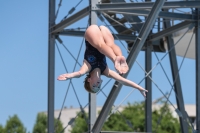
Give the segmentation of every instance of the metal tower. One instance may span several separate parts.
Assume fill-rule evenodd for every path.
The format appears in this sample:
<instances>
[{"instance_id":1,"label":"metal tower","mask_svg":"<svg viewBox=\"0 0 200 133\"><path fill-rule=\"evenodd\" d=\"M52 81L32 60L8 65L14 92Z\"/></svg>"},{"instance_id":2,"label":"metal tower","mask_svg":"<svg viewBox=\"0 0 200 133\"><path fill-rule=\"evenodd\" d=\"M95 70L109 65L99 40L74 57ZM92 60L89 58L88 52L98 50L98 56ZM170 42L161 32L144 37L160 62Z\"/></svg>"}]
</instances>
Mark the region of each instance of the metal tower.
<instances>
[{"instance_id":1,"label":"metal tower","mask_svg":"<svg viewBox=\"0 0 200 133\"><path fill-rule=\"evenodd\" d=\"M200 67L200 1L169 1L159 0L155 1L147 0L138 3L133 1L129 2L122 0L89 0L89 5L71 16L56 24L55 22L56 8L55 0L49 0L49 42L48 69L48 133L54 133L54 87L55 55L55 39L61 35L80 36L80 37L84 36L84 32L78 31L71 31L63 30L70 25L89 15L90 19L90 24L97 24L97 19L105 18L111 25L116 25L112 27L118 32L113 38L126 41L129 50L129 54L127 58L127 62L130 68L132 67L140 51L145 51L145 70L146 72L145 87L148 91L146 101L145 126L147 132L152 132L151 123L152 116L151 111L152 107L152 81L151 77L152 63L152 58L151 54L153 50L157 52L165 52L170 50L169 54L172 76L174 83L174 88L177 96L176 99L178 107L176 111L179 115L180 125L182 133L188 133L187 113L185 112L184 103L180 78L176 57L177 55L174 46L174 42L172 34L185 28L195 29L195 43L196 75L196 128L193 132L200 133ZM89 94L89 115L90 121L89 128L92 133L99 133L114 102L120 92L122 85L117 82L115 82L109 95L98 118L96 119L96 94ZM185 8L193 10L191 14L179 13L170 11L177 8ZM181 20L181 22L176 24L173 23L174 20ZM126 27L125 23L130 23L131 27ZM123 18L118 18L117 14L121 14ZM146 20L141 20L140 16L144 16ZM128 73L127 73L122 76L127 77ZM155 32L155 25L157 26L157 30ZM160 28L162 24L163 29Z\"/></svg>"}]
</instances>

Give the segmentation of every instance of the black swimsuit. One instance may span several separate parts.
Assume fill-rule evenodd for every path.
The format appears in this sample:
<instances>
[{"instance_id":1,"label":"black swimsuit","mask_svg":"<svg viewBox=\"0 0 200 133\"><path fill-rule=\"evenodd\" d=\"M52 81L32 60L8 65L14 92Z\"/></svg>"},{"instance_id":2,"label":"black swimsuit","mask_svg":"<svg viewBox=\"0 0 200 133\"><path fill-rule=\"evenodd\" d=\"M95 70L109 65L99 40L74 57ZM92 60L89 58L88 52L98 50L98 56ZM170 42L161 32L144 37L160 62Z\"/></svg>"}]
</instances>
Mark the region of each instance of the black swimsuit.
<instances>
[{"instance_id":1,"label":"black swimsuit","mask_svg":"<svg viewBox=\"0 0 200 133\"><path fill-rule=\"evenodd\" d=\"M101 71L101 73L103 73L107 66L106 59L105 55L104 55L101 53L95 48L87 41L85 41L86 46L85 55L84 53L84 58L91 66L91 71L90 69L89 73L93 71L95 68L99 68Z\"/></svg>"}]
</instances>

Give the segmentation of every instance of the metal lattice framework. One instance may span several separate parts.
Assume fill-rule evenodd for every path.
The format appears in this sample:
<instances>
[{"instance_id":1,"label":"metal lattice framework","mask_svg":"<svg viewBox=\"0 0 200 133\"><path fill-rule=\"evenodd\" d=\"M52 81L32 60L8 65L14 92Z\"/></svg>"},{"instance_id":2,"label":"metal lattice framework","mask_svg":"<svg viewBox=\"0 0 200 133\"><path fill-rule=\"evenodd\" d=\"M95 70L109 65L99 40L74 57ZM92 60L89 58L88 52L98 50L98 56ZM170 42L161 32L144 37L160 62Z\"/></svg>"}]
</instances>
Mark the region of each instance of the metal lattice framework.
<instances>
[{"instance_id":1,"label":"metal lattice framework","mask_svg":"<svg viewBox=\"0 0 200 133\"><path fill-rule=\"evenodd\" d=\"M132 0L129 2L122 0L89 0L89 6L88 6L68 17L75 9L82 0L66 14L62 21L56 24L56 20L62 1L59 2L57 12L56 9L56 0L49 0L49 44L48 67L48 133L53 133L55 129L54 124L54 81L55 77L54 73L55 69L55 47L59 49L56 43L56 38L59 43L63 44L63 43L59 36L63 35L66 36L77 36L84 37L84 31L65 29L70 25L78 21L87 16L89 16L89 25L93 24L97 24L97 18L104 22L108 22L119 34L113 34L115 39L125 41L127 44L127 50L129 53L127 58L127 62L130 69L136 61L136 59L140 51L145 51L145 79L145 87L148 91L145 107L145 128L147 132L152 132L152 111L152 82L158 88L167 100L166 101L170 103L168 99L170 95L165 95L162 91L151 78L153 69L152 66L152 52L166 52L169 56L171 68L173 83L171 83L172 88L170 94L173 89L176 93L177 109L174 107L179 117L181 130L184 133L188 133L188 128L190 125L194 132L200 133L200 98L199 100L200 92L200 74L199 70L200 66L200 23L200 1L165 1L159 0L151 2L151 0L147 0L139 2L135 2ZM195 43L196 75L196 130L189 121L189 118L185 110L181 84L180 80L179 69L177 63L174 39L172 35L175 31L186 29L190 30L192 29L195 36ZM117 97L120 92L122 85L117 82L115 82L99 115L96 120L96 94L89 94L89 104L88 102L89 110L89 132L95 133L99 133L112 108ZM189 9L192 11L187 14L184 12L175 12L171 10L178 10L181 8ZM77 94L76 96L79 103L81 112L84 113L84 109L87 105L83 107L80 103ZM175 20L179 20L179 23L171 25ZM122 76L127 77L129 73L127 73ZM72 55L78 65L77 59ZM118 107L115 107L113 112L116 111ZM123 17L118 18L119 13ZM132 126L128 121L127 123L130 127ZM73 87L73 89L75 94L77 93ZM160 59L157 64L161 63ZM167 45L167 49L165 48L165 44ZM186 53L182 56L186 57ZM70 84L73 84L70 79ZM74 121L70 121L69 124L73 122ZM154 30L156 26L157 30ZM191 40L188 46L191 44Z\"/></svg>"}]
</instances>

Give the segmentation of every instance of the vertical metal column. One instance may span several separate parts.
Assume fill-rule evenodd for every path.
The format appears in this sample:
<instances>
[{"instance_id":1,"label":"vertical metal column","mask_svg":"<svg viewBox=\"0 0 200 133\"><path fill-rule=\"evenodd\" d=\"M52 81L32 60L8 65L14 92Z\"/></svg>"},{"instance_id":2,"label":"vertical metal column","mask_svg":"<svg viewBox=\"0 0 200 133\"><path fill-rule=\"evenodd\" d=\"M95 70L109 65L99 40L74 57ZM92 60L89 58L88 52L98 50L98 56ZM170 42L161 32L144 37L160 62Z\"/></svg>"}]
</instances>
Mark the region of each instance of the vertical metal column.
<instances>
[{"instance_id":1,"label":"vertical metal column","mask_svg":"<svg viewBox=\"0 0 200 133\"><path fill-rule=\"evenodd\" d=\"M90 93L89 94L89 122L88 129L89 133L90 133L96 120L96 94ZM95 11L92 11L92 9L96 7L96 5L98 2L98 0L89 0L90 8L89 23L90 25L95 24L97 24L97 15Z\"/></svg>"},{"instance_id":2,"label":"vertical metal column","mask_svg":"<svg viewBox=\"0 0 200 133\"><path fill-rule=\"evenodd\" d=\"M150 78L148 78L150 77L148 76L152 77L152 73L151 73L146 77L145 82L145 89L149 90L148 91L146 98L145 105L145 131L148 132L152 132L152 82ZM145 70L148 74L149 71L151 71L152 67L152 49L150 43L146 42L145 45L146 45L145 58ZM145 2L151 2L151 0L145 0Z\"/></svg>"},{"instance_id":3,"label":"vertical metal column","mask_svg":"<svg viewBox=\"0 0 200 133\"><path fill-rule=\"evenodd\" d=\"M54 82L55 78L54 74L55 66L55 36L51 34L51 27L55 25L55 0L49 0L49 21L48 42L48 128L48 133L53 133L54 131Z\"/></svg>"},{"instance_id":4,"label":"vertical metal column","mask_svg":"<svg viewBox=\"0 0 200 133\"><path fill-rule=\"evenodd\" d=\"M196 33L195 40L196 38L196 52L195 50L196 54L196 127L197 133L200 133L200 39L199 41L200 37L200 8L196 9L197 16L198 15L195 29Z\"/></svg>"},{"instance_id":5,"label":"vertical metal column","mask_svg":"<svg viewBox=\"0 0 200 133\"><path fill-rule=\"evenodd\" d=\"M145 105L145 125L146 129L145 127L146 132L152 132L152 82L150 78L149 77L149 76L152 77L152 76L151 72L148 77L146 77L145 82L145 87L148 91L146 98ZM145 69L147 73L152 69L152 46L148 43L146 43L145 59Z\"/></svg>"},{"instance_id":6,"label":"vertical metal column","mask_svg":"<svg viewBox=\"0 0 200 133\"><path fill-rule=\"evenodd\" d=\"M130 68L132 67L133 63L134 63L136 58L139 53L151 30L155 21L158 16L159 12L161 9L165 1L161 0L157 0L154 4L151 11L150 12L148 17L142 28L136 41L131 50L127 59L127 62ZM98 117L92 129L92 132L95 133L99 133L108 115L108 114L112 107L121 89L122 85L117 82L116 81L104 105L101 112ZM126 78L129 72L128 72L122 76Z\"/></svg>"},{"instance_id":7,"label":"vertical metal column","mask_svg":"<svg viewBox=\"0 0 200 133\"><path fill-rule=\"evenodd\" d=\"M181 85L180 78L179 74L177 61L176 57L176 53L175 48L172 47L174 46L174 42L172 36L173 35L168 35L166 38L168 46L168 50L169 49L173 48L169 53L170 62L171 66L172 75L174 83L174 86L177 98L176 96L176 99L178 108L181 113L182 113L183 117L179 117L180 122L181 126L181 129L182 133L188 133L188 128L187 121L183 118L186 118L185 111L184 102L183 98ZM164 19L164 27L167 28L171 27L170 21L166 19ZM164 10L167 11L169 10Z\"/></svg>"}]
</instances>

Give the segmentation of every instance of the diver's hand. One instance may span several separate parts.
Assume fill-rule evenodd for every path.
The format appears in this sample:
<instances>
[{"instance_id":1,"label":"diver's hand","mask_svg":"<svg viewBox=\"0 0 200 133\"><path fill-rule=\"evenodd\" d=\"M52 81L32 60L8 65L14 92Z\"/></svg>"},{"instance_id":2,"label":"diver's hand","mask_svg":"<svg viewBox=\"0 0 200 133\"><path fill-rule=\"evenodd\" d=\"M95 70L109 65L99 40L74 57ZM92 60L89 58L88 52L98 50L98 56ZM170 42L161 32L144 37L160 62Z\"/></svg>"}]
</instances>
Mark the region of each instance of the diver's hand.
<instances>
[{"instance_id":1,"label":"diver's hand","mask_svg":"<svg viewBox=\"0 0 200 133\"><path fill-rule=\"evenodd\" d=\"M60 81L65 80L66 80L71 78L70 73L66 73L66 74L59 75L57 79L58 80L62 80Z\"/></svg>"},{"instance_id":2,"label":"diver's hand","mask_svg":"<svg viewBox=\"0 0 200 133\"><path fill-rule=\"evenodd\" d=\"M148 92L148 90L147 90L143 89L145 90L140 90L140 92L146 99L146 92Z\"/></svg>"}]
</instances>

